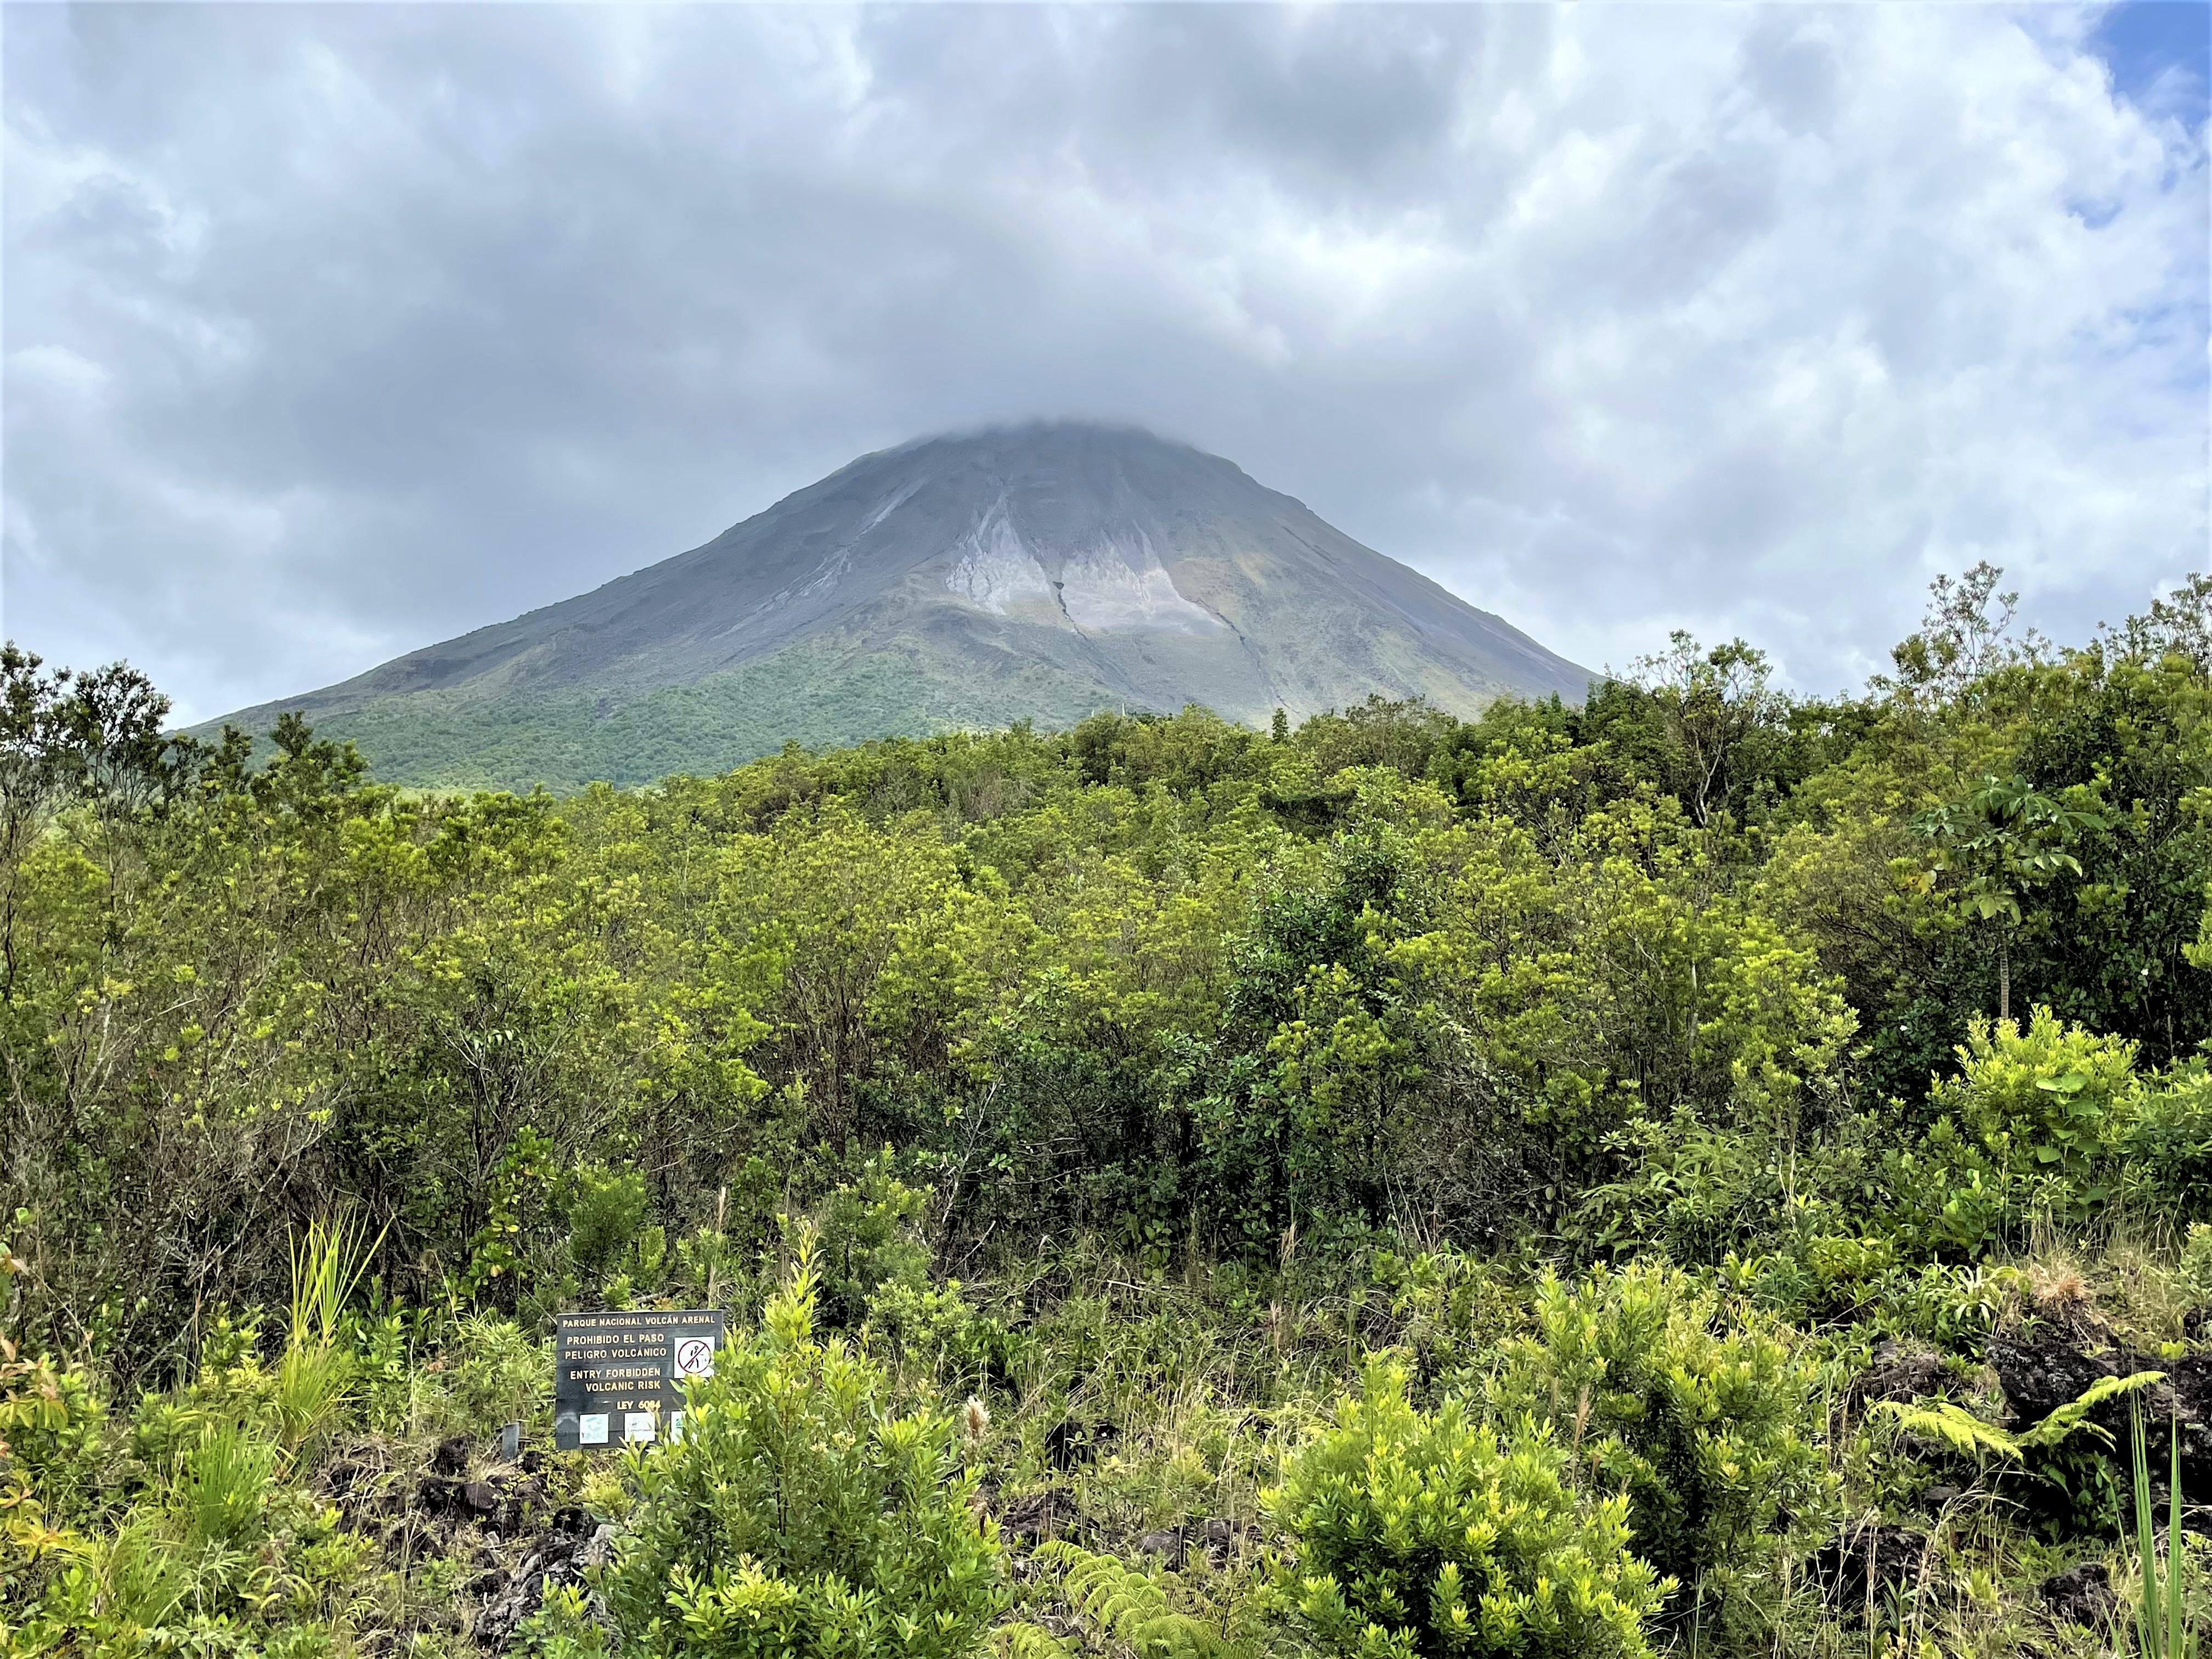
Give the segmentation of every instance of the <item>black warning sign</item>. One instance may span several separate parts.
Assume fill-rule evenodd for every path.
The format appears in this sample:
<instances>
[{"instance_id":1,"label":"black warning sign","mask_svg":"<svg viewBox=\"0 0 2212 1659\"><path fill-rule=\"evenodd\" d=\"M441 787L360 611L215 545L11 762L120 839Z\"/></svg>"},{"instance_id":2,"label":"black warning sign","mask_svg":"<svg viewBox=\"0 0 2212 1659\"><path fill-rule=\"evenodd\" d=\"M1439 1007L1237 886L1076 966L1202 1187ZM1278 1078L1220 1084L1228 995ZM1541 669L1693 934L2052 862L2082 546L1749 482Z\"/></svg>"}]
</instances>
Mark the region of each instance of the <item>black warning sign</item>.
<instances>
[{"instance_id":1,"label":"black warning sign","mask_svg":"<svg viewBox=\"0 0 2212 1659\"><path fill-rule=\"evenodd\" d=\"M718 1309L592 1313L557 1316L555 1387L555 1443L559 1449L611 1449L681 1437L684 1382L709 1376L724 1334L724 1316Z\"/></svg>"}]
</instances>

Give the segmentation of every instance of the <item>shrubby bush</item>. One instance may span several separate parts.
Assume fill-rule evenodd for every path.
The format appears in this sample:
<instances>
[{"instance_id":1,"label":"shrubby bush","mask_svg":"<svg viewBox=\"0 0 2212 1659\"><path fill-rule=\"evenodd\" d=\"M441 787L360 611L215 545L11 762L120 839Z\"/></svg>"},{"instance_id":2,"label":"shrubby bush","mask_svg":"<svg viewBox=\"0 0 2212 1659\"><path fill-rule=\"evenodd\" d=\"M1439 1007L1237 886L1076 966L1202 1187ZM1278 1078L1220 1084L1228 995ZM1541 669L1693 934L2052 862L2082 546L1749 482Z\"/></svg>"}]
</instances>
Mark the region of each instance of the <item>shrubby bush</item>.
<instances>
[{"instance_id":1,"label":"shrubby bush","mask_svg":"<svg viewBox=\"0 0 2212 1659\"><path fill-rule=\"evenodd\" d=\"M1928 1099L1936 1120L1916 1146L1891 1152L1883 1171L1893 1200L1889 1219L1902 1246L1923 1255L1971 1258L2026 1240L2037 1224L2087 1226L2117 1204L2144 1219L2184 1224L2203 1214L2212 1170L2212 1074L2199 1058L2151 1077L2137 1073L2135 1044L2069 1024L2038 1006L2027 1023L1975 1019L1957 1051L1958 1075L1934 1079Z\"/></svg>"},{"instance_id":2,"label":"shrubby bush","mask_svg":"<svg viewBox=\"0 0 2212 1659\"><path fill-rule=\"evenodd\" d=\"M757 1330L725 1343L712 1377L690 1389L682 1439L644 1455L638 1466L639 1503L605 1593L626 1652L737 1659L811 1659L881 1655L912 1659L966 1659L1006 1601L996 1528L974 1509L974 1479L957 1457L954 1419L928 1408L894 1412L884 1372L836 1339L817 1336L817 1272L810 1247L801 1249L790 1284L768 1304Z\"/></svg>"},{"instance_id":3,"label":"shrubby bush","mask_svg":"<svg viewBox=\"0 0 2212 1659\"><path fill-rule=\"evenodd\" d=\"M858 1332L868 1315L871 1298L888 1286L919 1291L927 1285L932 1257L916 1227L929 1194L897 1179L888 1149L866 1162L857 1180L840 1183L823 1199L809 1221L789 1224L811 1231L819 1316L828 1329Z\"/></svg>"},{"instance_id":4,"label":"shrubby bush","mask_svg":"<svg viewBox=\"0 0 2212 1659\"><path fill-rule=\"evenodd\" d=\"M1393 1352L1407 1355L1417 1395L1443 1380L1463 1377L1517 1322L1520 1308L1519 1291L1496 1265L1463 1252L1445 1249L1403 1256L1394 1251L1376 1250L1369 1267L1377 1289L1389 1297Z\"/></svg>"},{"instance_id":5,"label":"shrubby bush","mask_svg":"<svg viewBox=\"0 0 2212 1659\"><path fill-rule=\"evenodd\" d=\"M376 1548L301 1479L356 1403L358 1372L343 1304L358 1285L366 1243L356 1228L317 1225L295 1246L290 1326L271 1363L261 1355L259 1324L217 1317L205 1340L193 1381L172 1391L142 1395L130 1424L128 1454L82 1383L37 1365L0 1368L17 1437L0 1454L28 1480L4 1494L5 1551L0 1566L21 1629L0 1628L5 1652L327 1652L346 1599Z\"/></svg>"},{"instance_id":6,"label":"shrubby bush","mask_svg":"<svg viewBox=\"0 0 2212 1659\"><path fill-rule=\"evenodd\" d=\"M1869 1450L1863 1364L1893 1335L1942 1350L1889 1368L1885 1392L1972 1375L2027 1327L2039 1375L2116 1352L2195 1367L2212 1291L2211 1185L2212 581L2074 651L2011 641L1990 571L1940 590L1929 624L1860 696L1787 696L1751 647L1687 641L1571 702L1500 703L1475 721L1382 701L1263 735L1196 710L773 755L721 776L540 798L398 791L288 717L270 756L168 737L158 697L124 669L68 678L0 647L1 1322L0 1618L70 1649L449 1653L481 1564L441 1447L441 1539L339 1521L407 1502L441 1438L479 1480L500 1421L543 1432L547 1321L579 1303L713 1302L740 1325L777 1273L779 1217L812 1220L815 1333L783 1310L732 1352L738 1386L711 1442L492 1477L646 1531L615 1582L628 1621L611 1635L597 1583L568 1585L527 1636L545 1656L638 1649L973 1643L994 1603L988 1529L967 1522L938 1401L988 1394L962 1445L1027 1537L1081 1522L1085 1553L1023 1583L1072 1600L1091 1649L1253 1632L1252 1559L1273 1541L1301 1552L1273 1605L1325 1647L1423 1654L1453 1641L1632 1649L1657 1575L1680 1580L1657 1614L1697 1652L1857 1650L1809 1591L1844 1553L1817 1451L1880 1523L1942 1539L1900 1628L1960 1654L2046 1647L2008 1463L1931 1522L1906 1510L1956 1476L1904 1440ZM283 1327L285 1244L341 1192L389 1237L343 1320ZM1283 1466L1310 1534L1251 1535L1254 1490L1288 1431L1379 1348L1412 1370ZM2064 806L2072 830L2013 872L1982 778ZM1581 1551L1583 1601L1528 1574L1532 1538ZM1816 1356L1836 1389L1824 1446L1804 1397ZM1498 1525L1471 1540L1443 1520L1496 1502ZM1653 1264L1534 1284L1595 1258ZM1948 1402L2010 1434L1995 1399ZM2051 1010L1991 1023L2014 989Z\"/></svg>"},{"instance_id":7,"label":"shrubby bush","mask_svg":"<svg viewBox=\"0 0 2212 1659\"><path fill-rule=\"evenodd\" d=\"M2144 1082L2106 1132L2119 1164L2120 1201L2128 1210L2172 1224L2190 1226L2212 1215L2212 1071L2200 1057Z\"/></svg>"},{"instance_id":8,"label":"shrubby bush","mask_svg":"<svg viewBox=\"0 0 2212 1659\"><path fill-rule=\"evenodd\" d=\"M1510 1418L1527 1414L1550 1425L1594 1489L1626 1493L1628 1532L1637 1553L1674 1582L1673 1610L1722 1613L1744 1598L1754 1577L1778 1554L1782 1532L1820 1503L1825 1463L1812 1438L1814 1373L1784 1331L1758 1314L1732 1307L1681 1270L1661 1265L1597 1269L1577 1281L1547 1274L1535 1291L1534 1333L1504 1342L1487 1389L1493 1409Z\"/></svg>"},{"instance_id":9,"label":"shrubby bush","mask_svg":"<svg viewBox=\"0 0 2212 1659\"><path fill-rule=\"evenodd\" d=\"M631 1265L647 1217L648 1197L643 1176L634 1170L617 1170L598 1162L580 1164L569 1173L563 1198L569 1229L568 1253L577 1267L593 1280Z\"/></svg>"},{"instance_id":10,"label":"shrubby bush","mask_svg":"<svg viewBox=\"0 0 2212 1659\"><path fill-rule=\"evenodd\" d=\"M1524 1419L1501 1431L1462 1395L1449 1395L1431 1413L1410 1405L1403 1369L1378 1361L1370 1365L1360 1393L1342 1401L1331 1425L1290 1457L1268 1505L1295 1552L1277 1567L1273 1589L1317 1652L1359 1659L1443 1659L1443 1656L1514 1656L1516 1659L1636 1659L1650 1651L1644 1622L1658 1607L1665 1586L1629 1548L1627 1499L1583 1497L1571 1478L1567 1453L1548 1427Z\"/></svg>"},{"instance_id":11,"label":"shrubby bush","mask_svg":"<svg viewBox=\"0 0 2212 1659\"><path fill-rule=\"evenodd\" d=\"M2135 1044L2060 1021L2048 1007L2038 1006L2024 1029L2016 1021L1974 1019L1958 1053L1960 1076L1936 1081L1929 1094L1930 1109L1950 1116L1978 1139L1999 1165L2014 1175L2036 1178L2051 1202L2082 1212L2111 1196L2105 1132L2136 1090Z\"/></svg>"},{"instance_id":12,"label":"shrubby bush","mask_svg":"<svg viewBox=\"0 0 2212 1659\"><path fill-rule=\"evenodd\" d=\"M896 1366L935 1379L945 1386L968 1390L1006 1383L1031 1340L969 1301L957 1279L939 1286L920 1286L895 1280L880 1285L869 1297L860 1340L866 1350L884 1352Z\"/></svg>"}]
</instances>

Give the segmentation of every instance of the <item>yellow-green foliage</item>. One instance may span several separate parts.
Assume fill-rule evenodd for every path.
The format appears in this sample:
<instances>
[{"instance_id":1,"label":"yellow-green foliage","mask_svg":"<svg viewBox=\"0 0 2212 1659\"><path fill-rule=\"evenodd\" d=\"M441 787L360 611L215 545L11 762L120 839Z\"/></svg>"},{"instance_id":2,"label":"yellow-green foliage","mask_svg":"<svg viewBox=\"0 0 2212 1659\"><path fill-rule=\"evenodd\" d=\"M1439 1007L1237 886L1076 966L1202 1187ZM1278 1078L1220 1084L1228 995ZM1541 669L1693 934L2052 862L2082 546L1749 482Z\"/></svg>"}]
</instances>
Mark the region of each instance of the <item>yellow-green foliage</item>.
<instances>
[{"instance_id":1,"label":"yellow-green foliage","mask_svg":"<svg viewBox=\"0 0 2212 1659\"><path fill-rule=\"evenodd\" d=\"M2013 1322L2179 1363L2211 1297L2212 959L2212 580L2073 651L2009 644L1993 570L1939 588L1927 624L1859 696L1786 696L1751 646L1675 641L1575 704L1501 702L1474 720L1381 701L1263 734L1195 710L774 754L724 775L525 798L396 792L291 719L270 754L173 741L159 698L124 669L64 678L0 648L0 1599L13 1640L85 1650L450 1652L494 1581L451 1463L481 1479L503 1422L543 1447L551 1315L582 1305L716 1305L748 1333L805 1218L822 1230L818 1332L788 1302L738 1345L697 1440L633 1461L557 1457L498 1480L627 1528L612 1577L566 1588L525 1639L548 1658L646 1650L973 1652L1000 1614L994 1504L1092 1552L1024 1564L1025 1643L1076 1641L1094 1659L1214 1632L1261 1650L1626 1651L1660 1641L1706 1654L2061 1650L2033 1601L2035 1576L2108 1542L2120 1486L2082 1408L2022 1430L1979 1398L1870 1414L1857 1372L1883 1339L1910 1336L1945 1376L1980 1376ZM1846 1513L1942 1535L1901 1628L1841 1629L1810 1571ZM2033 868L1962 864L1990 807L2051 830ZM1160 1527L1212 1540L1223 1565L1137 1570L1132 1540ZM346 1194L374 1259L285 1244ZM1986 1266L2055 1228L2071 1231L2087 1278ZM1409 1363L1321 1432L1340 1393L1376 1352ZM1917 1512L1965 1456L1982 1478L1963 1498ZM1246 1533L1278 1475L1274 1531Z\"/></svg>"},{"instance_id":2,"label":"yellow-green foliage","mask_svg":"<svg viewBox=\"0 0 2212 1659\"><path fill-rule=\"evenodd\" d=\"M1063 1541L1041 1546L1032 1561L1054 1575L1066 1599L1097 1642L1141 1659L1232 1659L1249 1650L1243 1642L1173 1605L1158 1575ZM1010 1659L1055 1659L1083 1650L1032 1624L1019 1623L1003 1628L999 1638Z\"/></svg>"},{"instance_id":3,"label":"yellow-green foliage","mask_svg":"<svg viewBox=\"0 0 2212 1659\"><path fill-rule=\"evenodd\" d=\"M1596 1490L1625 1492L1636 1551L1678 1583L1678 1598L1721 1607L1741 1597L1776 1553L1781 1518L1816 1507L1824 1483L1823 1461L1813 1441L1814 1371L1802 1352L1802 1340L1747 1308L1730 1304L1679 1268L1636 1263L1620 1269L1600 1268L1575 1281L1548 1273L1536 1288L1534 1332L1504 1342L1488 1395L1497 1411L1533 1414L1553 1427Z\"/></svg>"},{"instance_id":4,"label":"yellow-green foliage","mask_svg":"<svg viewBox=\"0 0 2212 1659\"><path fill-rule=\"evenodd\" d=\"M690 1389L682 1439L644 1455L637 1472L640 1501L607 1593L629 1652L738 1659L834 1659L836 1656L899 1655L904 1659L965 1659L1005 1601L1000 1542L973 1507L974 1479L957 1462L953 1420L928 1408L899 1414L889 1410L886 1377L868 1360L814 1333L815 1269L803 1249L789 1287L769 1304L757 1332L725 1344L713 1377Z\"/></svg>"},{"instance_id":5,"label":"yellow-green foliage","mask_svg":"<svg viewBox=\"0 0 2212 1659\"><path fill-rule=\"evenodd\" d=\"M2078 1398L2058 1407L2033 1426L2014 1433L1985 1421L1951 1401L1878 1401L1874 1407L1875 1414L1893 1422L1901 1432L1926 1439L1978 1460L1990 1454L2017 1462L2029 1450L2057 1445L2078 1431L2111 1445L2112 1437L2103 1426L2089 1419L2089 1413L2115 1397L2136 1394L2164 1379L2161 1371L2142 1371L2124 1376L2098 1377Z\"/></svg>"},{"instance_id":6,"label":"yellow-green foliage","mask_svg":"<svg viewBox=\"0 0 2212 1659\"><path fill-rule=\"evenodd\" d=\"M1954 1115L2002 1164L2023 1173L2087 1182L2096 1171L2106 1126L2136 1090L2136 1045L2060 1020L2046 1007L2038 1006L2024 1030L2016 1021L1974 1020L1957 1054L1961 1075L1938 1082L1930 1092L1931 1107Z\"/></svg>"},{"instance_id":7,"label":"yellow-green foliage","mask_svg":"<svg viewBox=\"0 0 2212 1659\"><path fill-rule=\"evenodd\" d=\"M1649 1652L1643 1621L1658 1607L1664 1587L1650 1566L1630 1553L1626 1497L1585 1498L1571 1482L1565 1451L1547 1426L1522 1422L1501 1431L1452 1395L1429 1413L1409 1403L1403 1370L1379 1361L1370 1365L1361 1392L1341 1403L1333 1425L1291 1455L1267 1502L1293 1553L1276 1571L1275 1589L1319 1652L1369 1659L1438 1659L1449 1655L1601 1659Z\"/></svg>"},{"instance_id":8,"label":"yellow-green foliage","mask_svg":"<svg viewBox=\"0 0 2212 1659\"><path fill-rule=\"evenodd\" d=\"M290 1342L275 1370L249 1361L222 1368L173 1401L143 1401L136 1438L147 1460L143 1483L98 1525L58 1532L32 1528L46 1492L66 1500L69 1486L34 1464L27 1514L10 1517L9 1540L24 1556L12 1571L21 1625L12 1638L26 1654L48 1648L118 1654L228 1648L257 1652L262 1644L325 1638L348 1624L350 1596L374 1546L346 1527L338 1511L308 1491L298 1454L312 1437L301 1436L299 1370L286 1363L317 1349ZM311 1430L326 1430L343 1396L315 1384Z\"/></svg>"}]
</instances>

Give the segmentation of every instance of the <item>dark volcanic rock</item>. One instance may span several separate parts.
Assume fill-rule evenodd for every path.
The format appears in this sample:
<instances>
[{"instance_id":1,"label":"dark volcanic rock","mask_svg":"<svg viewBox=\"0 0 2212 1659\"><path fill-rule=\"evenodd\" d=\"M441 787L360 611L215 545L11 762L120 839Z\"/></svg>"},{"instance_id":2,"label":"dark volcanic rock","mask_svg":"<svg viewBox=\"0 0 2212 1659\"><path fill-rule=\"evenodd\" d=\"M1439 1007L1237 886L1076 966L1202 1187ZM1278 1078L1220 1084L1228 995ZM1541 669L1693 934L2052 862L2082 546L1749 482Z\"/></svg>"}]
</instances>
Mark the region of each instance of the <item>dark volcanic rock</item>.
<instances>
[{"instance_id":1,"label":"dark volcanic rock","mask_svg":"<svg viewBox=\"0 0 2212 1659\"><path fill-rule=\"evenodd\" d=\"M1813 1554L1812 1577L1825 1600L1850 1626L1864 1624L1870 1599L1877 1623L1891 1598L1910 1594L1920 1578L1930 1541L1926 1534L1911 1528L1883 1522L1863 1521L1851 1523Z\"/></svg>"},{"instance_id":2,"label":"dark volcanic rock","mask_svg":"<svg viewBox=\"0 0 2212 1659\"><path fill-rule=\"evenodd\" d=\"M1991 1338L1986 1352L2011 1409L2011 1425L2024 1429L2078 1398L2098 1379L2149 1371L2163 1372L2165 1380L2137 1395L2153 1443L2153 1474L2161 1489L2167 1464L2164 1455L2166 1423L2178 1420L2181 1447L2183 1496L2192 1505L2212 1502L2212 1355L2190 1355L2173 1359L2119 1350L2088 1352L2075 1334L2056 1325L2043 1325L2026 1335ZM2129 1455L2130 1401L2123 1395L2107 1401L2089 1416L2110 1437L2112 1455L2124 1464Z\"/></svg>"},{"instance_id":3,"label":"dark volcanic rock","mask_svg":"<svg viewBox=\"0 0 2212 1659\"><path fill-rule=\"evenodd\" d=\"M2058 1407L2076 1399L2099 1379L2123 1374L2113 1354L2090 1354L2053 1326L2043 1326L2025 1335L1991 1337L1986 1347L1988 1360L2003 1389L2014 1422L2024 1426L2039 1420Z\"/></svg>"},{"instance_id":4,"label":"dark volcanic rock","mask_svg":"<svg viewBox=\"0 0 2212 1659\"><path fill-rule=\"evenodd\" d=\"M1053 1487L1022 1496L1007 1504L999 1517L1002 1535L1012 1544L1030 1547L1062 1537L1075 1538L1088 1534L1089 1522L1076 1504L1073 1494L1064 1488Z\"/></svg>"},{"instance_id":5,"label":"dark volcanic rock","mask_svg":"<svg viewBox=\"0 0 2212 1659\"><path fill-rule=\"evenodd\" d=\"M611 1560L616 1530L604 1524L586 1531L587 1519L580 1510L564 1509L555 1515L551 1529L526 1552L520 1564L478 1611L472 1632L478 1645L495 1650L504 1648L522 1622L541 1607L548 1594L559 1588L587 1583L586 1571Z\"/></svg>"},{"instance_id":6,"label":"dark volcanic rock","mask_svg":"<svg viewBox=\"0 0 2212 1659\"><path fill-rule=\"evenodd\" d=\"M474 1480L434 1473L426 1475L416 1488L415 1507L428 1517L467 1525L477 1525L498 1534L511 1535L522 1529L532 1508L544 1501L544 1486L535 1480L496 1472Z\"/></svg>"},{"instance_id":7,"label":"dark volcanic rock","mask_svg":"<svg viewBox=\"0 0 2212 1659\"><path fill-rule=\"evenodd\" d=\"M1133 1548L1137 1555L1150 1555L1158 1558L1171 1571L1179 1571L1185 1563L1186 1540L1183 1529L1179 1527L1146 1532L1135 1540Z\"/></svg>"},{"instance_id":8,"label":"dark volcanic rock","mask_svg":"<svg viewBox=\"0 0 2212 1659\"><path fill-rule=\"evenodd\" d=\"M2109 1570L2100 1563L2083 1563L2045 1579L2039 1589L2040 1597L2054 1620L2102 1630L2109 1626L2120 1607L2120 1599L2111 1583Z\"/></svg>"},{"instance_id":9,"label":"dark volcanic rock","mask_svg":"<svg viewBox=\"0 0 2212 1659\"><path fill-rule=\"evenodd\" d=\"M1882 1401L1905 1401L1935 1394L1946 1376L1942 1356L1931 1349L1899 1339L1886 1340L1875 1348L1867 1368L1854 1382L1850 1392L1855 1401L1863 1404Z\"/></svg>"}]
</instances>

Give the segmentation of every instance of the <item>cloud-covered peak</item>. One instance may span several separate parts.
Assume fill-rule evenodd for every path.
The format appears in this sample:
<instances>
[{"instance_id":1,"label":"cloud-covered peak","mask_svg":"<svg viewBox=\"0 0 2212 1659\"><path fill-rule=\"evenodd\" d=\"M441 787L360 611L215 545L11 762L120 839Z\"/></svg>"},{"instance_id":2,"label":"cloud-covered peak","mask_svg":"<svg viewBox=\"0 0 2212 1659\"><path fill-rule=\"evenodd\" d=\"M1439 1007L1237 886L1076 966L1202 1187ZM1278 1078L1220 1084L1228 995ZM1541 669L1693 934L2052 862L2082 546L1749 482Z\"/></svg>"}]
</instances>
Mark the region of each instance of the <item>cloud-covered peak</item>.
<instances>
[{"instance_id":1,"label":"cloud-covered peak","mask_svg":"<svg viewBox=\"0 0 2212 1659\"><path fill-rule=\"evenodd\" d=\"M664 9L20 8L9 17L5 323L7 629L58 659L132 656L200 714L340 678L406 647L562 598L706 538L861 453L932 433L1070 414L1144 426L1217 453L1581 661L1623 661L1678 624L1770 643L1801 683L1826 687L1862 673L1916 616L1927 578L1985 556L2007 564L2045 628L2075 634L2203 561L2206 533L2207 179L2202 110L2154 75L2115 82L2102 11L1944 7Z\"/></svg>"}]
</instances>

